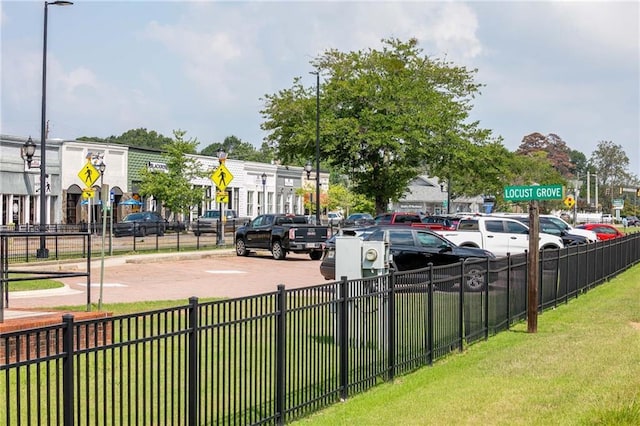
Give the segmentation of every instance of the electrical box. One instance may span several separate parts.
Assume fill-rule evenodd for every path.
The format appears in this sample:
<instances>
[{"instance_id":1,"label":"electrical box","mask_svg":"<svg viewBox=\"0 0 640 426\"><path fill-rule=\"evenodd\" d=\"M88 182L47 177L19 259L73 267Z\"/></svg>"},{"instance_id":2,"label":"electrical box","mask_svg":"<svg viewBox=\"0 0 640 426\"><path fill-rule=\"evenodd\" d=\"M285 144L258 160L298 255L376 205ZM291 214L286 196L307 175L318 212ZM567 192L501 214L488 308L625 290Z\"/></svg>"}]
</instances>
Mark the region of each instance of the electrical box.
<instances>
[{"instance_id":1,"label":"electrical box","mask_svg":"<svg viewBox=\"0 0 640 426\"><path fill-rule=\"evenodd\" d=\"M335 259L335 275L336 279L341 279L344 275L350 280L362 278L362 262L361 258L363 241L359 237L342 235L343 236L336 236Z\"/></svg>"}]
</instances>

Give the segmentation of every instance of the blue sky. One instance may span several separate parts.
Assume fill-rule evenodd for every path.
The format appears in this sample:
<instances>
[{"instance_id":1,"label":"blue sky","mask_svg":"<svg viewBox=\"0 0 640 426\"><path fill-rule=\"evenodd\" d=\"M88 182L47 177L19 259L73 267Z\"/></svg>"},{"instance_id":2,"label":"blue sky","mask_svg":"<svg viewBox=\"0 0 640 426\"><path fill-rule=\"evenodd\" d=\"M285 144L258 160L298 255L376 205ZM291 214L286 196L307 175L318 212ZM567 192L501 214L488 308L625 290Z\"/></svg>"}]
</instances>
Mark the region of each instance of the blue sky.
<instances>
[{"instance_id":1,"label":"blue sky","mask_svg":"<svg viewBox=\"0 0 640 426\"><path fill-rule=\"evenodd\" d=\"M418 39L426 54L478 69L477 81L486 85L474 103L472 118L504 139L504 146L515 151L525 135L535 132L558 134L570 147L590 156L599 141L606 140L622 146L630 160L629 171L640 176L640 91L639 2L409 2L329 2L98 1L78 0L71 6L49 6L48 23L47 114L51 138L71 139L82 136L106 137L141 127L171 136L174 129L187 130L187 137L197 138L201 148L232 134L259 147L264 134L260 129L263 96L291 86L294 78L301 75L304 85L315 86L310 61L329 48L345 51L380 47L381 38ZM1 1L1 70L0 133L40 138L43 1Z\"/></svg>"}]
</instances>

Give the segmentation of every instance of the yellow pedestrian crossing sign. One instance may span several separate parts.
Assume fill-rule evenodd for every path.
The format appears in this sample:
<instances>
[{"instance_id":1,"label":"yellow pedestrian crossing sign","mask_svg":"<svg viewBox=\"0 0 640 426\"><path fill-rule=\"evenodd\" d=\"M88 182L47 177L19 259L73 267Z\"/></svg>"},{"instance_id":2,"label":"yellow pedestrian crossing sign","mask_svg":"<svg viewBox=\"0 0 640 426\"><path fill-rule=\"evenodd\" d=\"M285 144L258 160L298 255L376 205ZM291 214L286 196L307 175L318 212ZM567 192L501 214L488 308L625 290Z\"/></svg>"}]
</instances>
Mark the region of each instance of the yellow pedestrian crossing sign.
<instances>
[{"instance_id":1,"label":"yellow pedestrian crossing sign","mask_svg":"<svg viewBox=\"0 0 640 426\"><path fill-rule=\"evenodd\" d=\"M229 197L227 192L219 191L216 194L216 202L219 203L228 203L229 201Z\"/></svg>"},{"instance_id":2,"label":"yellow pedestrian crossing sign","mask_svg":"<svg viewBox=\"0 0 640 426\"><path fill-rule=\"evenodd\" d=\"M85 184L86 187L90 187L97 181L100 176L100 172L90 163L92 162L87 162L83 168L79 171L78 176Z\"/></svg>"},{"instance_id":3,"label":"yellow pedestrian crossing sign","mask_svg":"<svg viewBox=\"0 0 640 426\"><path fill-rule=\"evenodd\" d=\"M211 179L217 187L219 191L224 191L229 184L233 180L233 176L226 166L222 163L211 175Z\"/></svg>"}]
</instances>

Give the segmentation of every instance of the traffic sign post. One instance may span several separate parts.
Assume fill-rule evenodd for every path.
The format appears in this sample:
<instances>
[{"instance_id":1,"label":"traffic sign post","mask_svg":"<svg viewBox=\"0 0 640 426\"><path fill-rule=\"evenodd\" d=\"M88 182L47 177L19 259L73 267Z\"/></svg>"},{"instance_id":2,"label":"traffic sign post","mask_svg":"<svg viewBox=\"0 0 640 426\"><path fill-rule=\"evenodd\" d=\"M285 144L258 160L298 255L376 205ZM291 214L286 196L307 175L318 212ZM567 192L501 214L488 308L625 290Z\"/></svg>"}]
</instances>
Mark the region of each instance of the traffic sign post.
<instances>
[{"instance_id":1,"label":"traffic sign post","mask_svg":"<svg viewBox=\"0 0 640 426\"><path fill-rule=\"evenodd\" d=\"M539 282L539 218L538 201L543 200L563 200L564 196L564 190L562 185L509 186L504 188L504 197L505 201L529 201L529 241L528 264L532 266L528 268L528 303L527 310L528 332L533 333L537 333L538 280ZM569 198L575 206L575 199L569 195L564 201L566 206Z\"/></svg>"}]
</instances>

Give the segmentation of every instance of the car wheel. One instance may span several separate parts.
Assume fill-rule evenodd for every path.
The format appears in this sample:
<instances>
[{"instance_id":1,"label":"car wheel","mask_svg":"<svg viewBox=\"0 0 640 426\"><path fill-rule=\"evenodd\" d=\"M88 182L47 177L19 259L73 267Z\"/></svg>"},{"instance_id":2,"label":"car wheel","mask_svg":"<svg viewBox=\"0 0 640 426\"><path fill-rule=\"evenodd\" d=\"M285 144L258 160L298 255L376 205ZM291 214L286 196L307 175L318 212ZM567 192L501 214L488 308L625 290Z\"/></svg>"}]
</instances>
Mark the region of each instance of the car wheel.
<instances>
[{"instance_id":1,"label":"car wheel","mask_svg":"<svg viewBox=\"0 0 640 426\"><path fill-rule=\"evenodd\" d=\"M280 241L274 241L272 245L272 249L271 249L273 257L277 260L281 260L285 259L286 255L286 253L284 250Z\"/></svg>"},{"instance_id":2,"label":"car wheel","mask_svg":"<svg viewBox=\"0 0 640 426\"><path fill-rule=\"evenodd\" d=\"M246 247L244 240L240 238L236 242L236 252L237 256L247 256L249 253Z\"/></svg>"},{"instance_id":3,"label":"car wheel","mask_svg":"<svg viewBox=\"0 0 640 426\"><path fill-rule=\"evenodd\" d=\"M163 229L159 229L157 235L158 233L159 238L160 237L164 236L164 231Z\"/></svg>"},{"instance_id":4,"label":"car wheel","mask_svg":"<svg viewBox=\"0 0 640 426\"><path fill-rule=\"evenodd\" d=\"M139 233L141 237L145 237L147 233L145 227L141 227L139 231Z\"/></svg>"},{"instance_id":5,"label":"car wheel","mask_svg":"<svg viewBox=\"0 0 640 426\"><path fill-rule=\"evenodd\" d=\"M484 290L485 284L485 274L483 270L479 268L470 268L467 272L465 278L465 287L466 291L473 292L479 292Z\"/></svg>"},{"instance_id":6,"label":"car wheel","mask_svg":"<svg viewBox=\"0 0 640 426\"><path fill-rule=\"evenodd\" d=\"M311 259L314 260L320 260L322 257L322 252L320 251L311 251L309 254Z\"/></svg>"}]
</instances>

